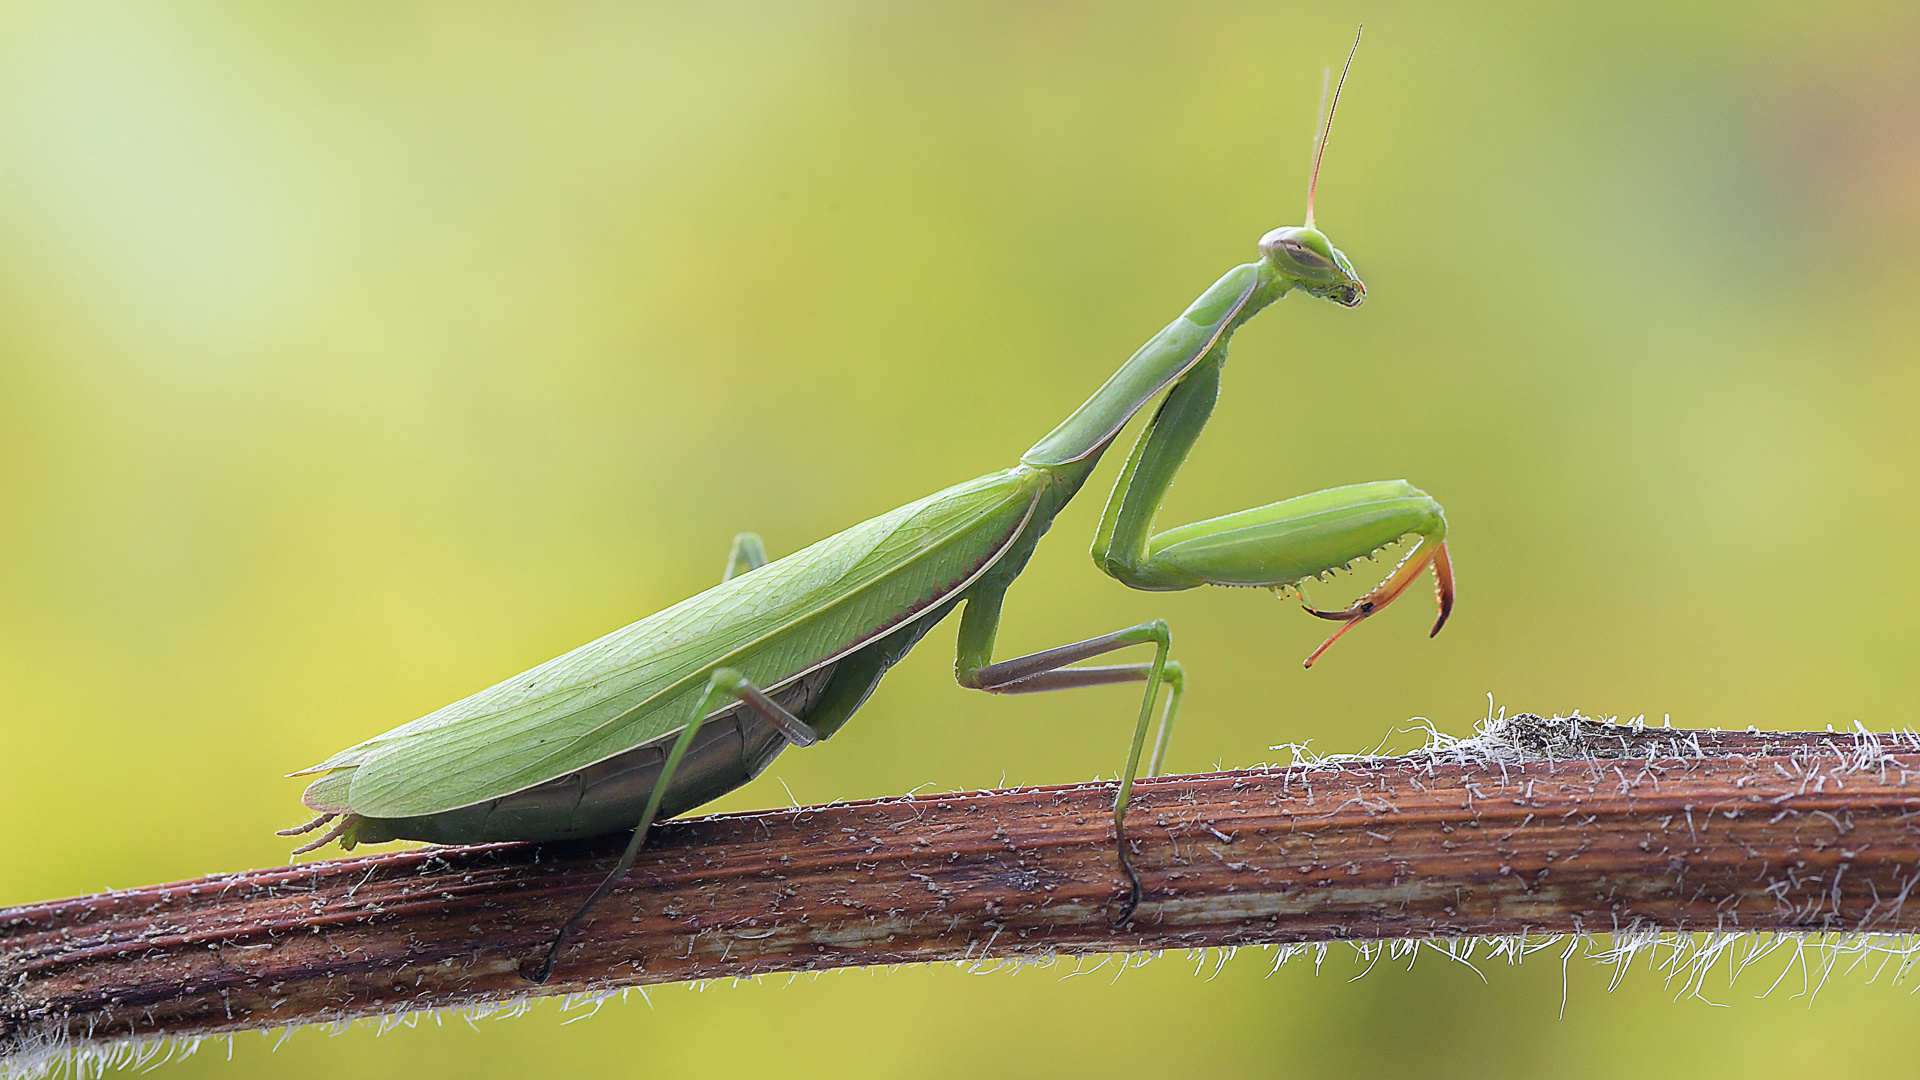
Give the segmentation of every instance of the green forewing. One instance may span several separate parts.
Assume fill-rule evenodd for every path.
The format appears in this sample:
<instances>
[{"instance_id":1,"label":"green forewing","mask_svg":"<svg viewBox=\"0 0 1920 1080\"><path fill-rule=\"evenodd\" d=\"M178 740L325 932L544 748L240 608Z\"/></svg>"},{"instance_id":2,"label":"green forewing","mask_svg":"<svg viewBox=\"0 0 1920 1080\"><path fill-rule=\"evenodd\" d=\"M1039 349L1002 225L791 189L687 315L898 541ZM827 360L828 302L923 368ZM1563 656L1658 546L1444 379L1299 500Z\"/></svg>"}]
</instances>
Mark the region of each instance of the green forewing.
<instances>
[{"instance_id":1,"label":"green forewing","mask_svg":"<svg viewBox=\"0 0 1920 1080\"><path fill-rule=\"evenodd\" d=\"M999 556L1027 519L1046 474L1018 467L971 480L877 517L731 580L407 724L342 751L303 773L352 768L347 800L355 813L371 817L405 817L435 813L501 796L578 769L685 726L713 668L730 665L767 690L847 653L953 594Z\"/></svg>"}]
</instances>

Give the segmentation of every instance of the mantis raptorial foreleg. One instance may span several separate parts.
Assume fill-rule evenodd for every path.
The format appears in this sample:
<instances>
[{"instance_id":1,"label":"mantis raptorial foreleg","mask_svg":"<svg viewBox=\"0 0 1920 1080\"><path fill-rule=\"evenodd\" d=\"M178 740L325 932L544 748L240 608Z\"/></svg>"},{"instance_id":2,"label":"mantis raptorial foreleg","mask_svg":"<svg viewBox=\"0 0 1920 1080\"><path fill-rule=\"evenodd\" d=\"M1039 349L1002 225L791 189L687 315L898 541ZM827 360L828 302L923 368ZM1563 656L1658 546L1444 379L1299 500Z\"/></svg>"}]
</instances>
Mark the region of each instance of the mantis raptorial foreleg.
<instances>
[{"instance_id":1,"label":"mantis raptorial foreleg","mask_svg":"<svg viewBox=\"0 0 1920 1080\"><path fill-rule=\"evenodd\" d=\"M801 746L813 745L819 738L818 731L773 701L735 669L721 668L712 671L706 688L687 723L671 747L630 840L616 866L560 930L538 970L527 978L539 985L549 978L563 946L591 908L630 870L658 815L664 794L670 790L673 776L708 717L737 700L766 718L788 741ZM756 552L760 541L751 534L743 534L735 540L735 555L739 555L746 539ZM765 561L763 552L758 552L761 563ZM734 569L730 558L729 573Z\"/></svg>"},{"instance_id":2,"label":"mantis raptorial foreleg","mask_svg":"<svg viewBox=\"0 0 1920 1080\"><path fill-rule=\"evenodd\" d=\"M1206 584L1295 589L1302 580L1326 574L1410 535L1418 539L1386 580L1343 611L1306 610L1343 624L1304 661L1308 667L1350 628L1386 607L1431 566L1441 607L1430 635L1438 633L1452 610L1453 578L1445 544L1446 523L1437 503L1404 481L1383 481L1331 489L1152 534L1154 517L1172 481L1209 417L1217 396L1224 350L1204 358L1174 387L1137 440L1110 497L1092 552L1101 570L1131 587L1147 590L1179 590Z\"/></svg>"}]
</instances>

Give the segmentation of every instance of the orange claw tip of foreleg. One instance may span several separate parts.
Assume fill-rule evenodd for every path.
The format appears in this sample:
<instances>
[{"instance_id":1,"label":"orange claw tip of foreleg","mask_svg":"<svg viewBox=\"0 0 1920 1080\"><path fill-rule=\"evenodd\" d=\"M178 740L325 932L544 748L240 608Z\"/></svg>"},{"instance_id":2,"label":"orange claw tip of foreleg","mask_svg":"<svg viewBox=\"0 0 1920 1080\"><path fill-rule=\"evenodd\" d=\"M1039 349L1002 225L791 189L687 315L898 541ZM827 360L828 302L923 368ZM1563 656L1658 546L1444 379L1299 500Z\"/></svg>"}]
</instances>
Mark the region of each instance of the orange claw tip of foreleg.
<instances>
[{"instance_id":1,"label":"orange claw tip of foreleg","mask_svg":"<svg viewBox=\"0 0 1920 1080\"><path fill-rule=\"evenodd\" d=\"M1444 542L1436 547L1432 562L1439 611L1429 636L1436 636L1447 622L1454 605L1455 594L1454 579L1450 559Z\"/></svg>"},{"instance_id":2,"label":"orange claw tip of foreleg","mask_svg":"<svg viewBox=\"0 0 1920 1080\"><path fill-rule=\"evenodd\" d=\"M1337 640L1362 621L1364 615L1350 617L1315 649L1303 662L1303 668L1311 668L1315 662Z\"/></svg>"}]
</instances>

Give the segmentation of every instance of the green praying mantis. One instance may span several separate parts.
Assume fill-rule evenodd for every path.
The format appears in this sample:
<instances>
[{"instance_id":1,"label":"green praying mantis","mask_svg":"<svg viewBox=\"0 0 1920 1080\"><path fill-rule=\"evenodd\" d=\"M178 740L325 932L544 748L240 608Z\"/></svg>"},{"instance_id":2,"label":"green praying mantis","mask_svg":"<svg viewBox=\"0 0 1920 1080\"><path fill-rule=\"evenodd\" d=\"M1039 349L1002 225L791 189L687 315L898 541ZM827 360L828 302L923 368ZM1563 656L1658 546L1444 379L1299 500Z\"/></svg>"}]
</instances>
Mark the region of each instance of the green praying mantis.
<instances>
[{"instance_id":1,"label":"green praying mantis","mask_svg":"<svg viewBox=\"0 0 1920 1080\"><path fill-rule=\"evenodd\" d=\"M753 534L736 536L721 584L462 700L341 751L296 775L318 774L302 797L320 816L285 836L333 826L299 851L402 839L448 844L572 839L633 830L617 866L568 922L528 980L544 983L581 918L627 873L654 823L715 799L755 778L788 744L807 746L832 736L867 699L882 676L940 621L960 607L955 676L961 686L999 694L1140 682L1146 684L1113 811L1118 866L1128 884L1115 922L1125 923L1144 895L1127 847L1126 811L1162 686L1168 691L1146 773L1157 776L1183 695L1184 670L1170 659L1170 627L1161 619L997 663L992 657L1004 596L1041 539L1129 420L1164 390L1164 399L1136 441L1107 502L1091 551L1099 569L1131 588L1160 592L1212 585L1265 587L1280 593L1411 537L1414 542L1386 580L1342 611L1306 610L1341 624L1305 662L1309 666L1344 632L1383 609L1431 567L1439 599L1436 635L1452 610L1453 586L1442 507L1404 480L1332 488L1156 533L1155 512L1214 408L1230 337L1239 326L1292 289L1355 308L1366 294L1348 259L1314 226L1313 195L1339 89L1316 141L1305 225L1272 230L1259 240L1260 259L1231 269L1129 359L1088 400L1009 467L947 488L770 562ZM1144 644L1154 646L1151 661L1088 667L1083 661Z\"/></svg>"}]
</instances>

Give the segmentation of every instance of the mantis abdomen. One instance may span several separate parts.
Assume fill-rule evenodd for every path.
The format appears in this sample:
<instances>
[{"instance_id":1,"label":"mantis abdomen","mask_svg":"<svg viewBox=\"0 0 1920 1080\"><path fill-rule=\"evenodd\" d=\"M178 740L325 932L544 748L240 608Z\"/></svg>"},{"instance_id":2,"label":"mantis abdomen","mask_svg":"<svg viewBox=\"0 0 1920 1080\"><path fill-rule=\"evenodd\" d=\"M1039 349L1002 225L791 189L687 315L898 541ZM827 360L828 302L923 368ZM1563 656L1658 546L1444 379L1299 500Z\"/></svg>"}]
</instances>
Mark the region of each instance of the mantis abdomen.
<instances>
[{"instance_id":1,"label":"mantis abdomen","mask_svg":"<svg viewBox=\"0 0 1920 1080\"><path fill-rule=\"evenodd\" d=\"M434 814L396 818L362 818L353 830L355 843L407 839L446 845L515 840L548 841L587 838L631 828L635 805L644 805L658 781L669 751L679 732L673 731L590 766L509 795ZM757 777L789 743L778 730L746 705L736 705L706 720L671 778L662 803L662 816L673 816L707 803ZM803 720L811 714L831 682L837 665L815 670L768 696ZM309 803L317 810L346 810L310 796Z\"/></svg>"}]
</instances>

